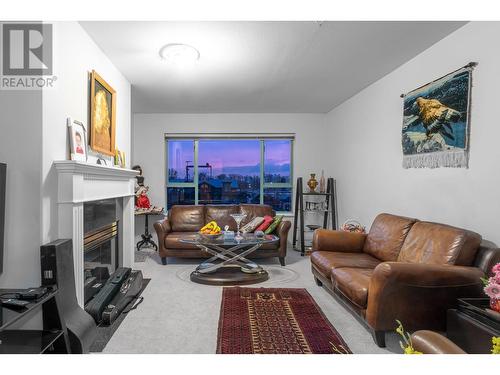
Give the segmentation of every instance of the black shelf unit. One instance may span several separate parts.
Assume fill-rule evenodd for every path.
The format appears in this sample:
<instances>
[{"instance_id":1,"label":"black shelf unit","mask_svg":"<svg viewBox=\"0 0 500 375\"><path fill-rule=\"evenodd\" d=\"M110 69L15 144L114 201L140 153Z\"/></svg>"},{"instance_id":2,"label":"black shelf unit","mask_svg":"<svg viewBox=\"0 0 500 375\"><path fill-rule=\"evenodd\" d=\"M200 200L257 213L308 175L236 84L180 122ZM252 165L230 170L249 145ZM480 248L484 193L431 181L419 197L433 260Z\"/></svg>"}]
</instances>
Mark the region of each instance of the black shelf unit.
<instances>
[{"instance_id":1,"label":"black shelf unit","mask_svg":"<svg viewBox=\"0 0 500 375\"><path fill-rule=\"evenodd\" d=\"M22 309L16 310L2 306L0 326L0 354L29 354L58 353L71 353L67 328L59 307L60 307L58 290L52 290L39 300L34 301ZM43 328L40 330L29 330L7 329L17 323L32 317L41 307L43 314ZM0 289L0 294L4 295L11 294L15 294L20 289Z\"/></svg>"},{"instance_id":2,"label":"black shelf unit","mask_svg":"<svg viewBox=\"0 0 500 375\"><path fill-rule=\"evenodd\" d=\"M0 354L38 354L45 353L58 340L63 336L64 332L61 330L48 331L40 330L7 330L0 333L0 340L3 344L0 344Z\"/></svg>"},{"instance_id":3,"label":"black shelf unit","mask_svg":"<svg viewBox=\"0 0 500 375\"><path fill-rule=\"evenodd\" d=\"M296 248L298 240L298 233L300 236L300 245L299 249L303 257L306 251L306 246L304 237L305 233L309 233L313 231L305 230L305 214L312 213L316 213L323 214L323 228L327 230L329 221L331 224L331 229L337 229L336 198L336 191L335 180L332 178L328 178L327 181L326 192L304 192L303 177L297 177L295 205L294 221L293 236L293 246L295 250ZM317 196L324 197L325 201L325 209L318 210L310 209L304 209L304 196Z\"/></svg>"}]
</instances>

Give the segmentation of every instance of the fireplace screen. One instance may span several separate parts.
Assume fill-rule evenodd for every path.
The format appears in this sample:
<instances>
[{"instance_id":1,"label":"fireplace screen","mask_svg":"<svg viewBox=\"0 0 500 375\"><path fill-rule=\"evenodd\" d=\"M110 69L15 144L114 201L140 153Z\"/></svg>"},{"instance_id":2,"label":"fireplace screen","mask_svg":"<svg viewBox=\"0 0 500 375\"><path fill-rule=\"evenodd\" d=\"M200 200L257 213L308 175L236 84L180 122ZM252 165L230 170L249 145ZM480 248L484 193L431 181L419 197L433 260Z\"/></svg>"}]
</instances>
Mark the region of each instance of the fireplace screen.
<instances>
[{"instance_id":1,"label":"fireplace screen","mask_svg":"<svg viewBox=\"0 0 500 375\"><path fill-rule=\"evenodd\" d=\"M101 288L103 284L118 267L118 223L114 222L96 230L86 233L84 237L84 275L85 279L84 288L84 294L85 304Z\"/></svg>"}]
</instances>

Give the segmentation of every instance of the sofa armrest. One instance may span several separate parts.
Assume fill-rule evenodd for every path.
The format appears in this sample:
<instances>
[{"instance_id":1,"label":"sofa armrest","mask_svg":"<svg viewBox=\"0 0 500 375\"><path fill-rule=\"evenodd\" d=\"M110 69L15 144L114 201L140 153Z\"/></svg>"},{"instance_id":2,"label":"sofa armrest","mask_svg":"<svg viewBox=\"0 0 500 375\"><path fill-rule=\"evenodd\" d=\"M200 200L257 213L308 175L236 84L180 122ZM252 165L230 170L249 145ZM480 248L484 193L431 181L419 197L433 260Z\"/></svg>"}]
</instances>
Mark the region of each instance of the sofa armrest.
<instances>
[{"instance_id":1,"label":"sofa armrest","mask_svg":"<svg viewBox=\"0 0 500 375\"><path fill-rule=\"evenodd\" d=\"M442 335L436 332L427 330L420 330L415 332L411 336L411 338L414 349L424 354L467 354L463 350L450 340Z\"/></svg>"},{"instance_id":2,"label":"sofa armrest","mask_svg":"<svg viewBox=\"0 0 500 375\"><path fill-rule=\"evenodd\" d=\"M370 281L368 293L368 302L366 314L366 319L369 325L375 330L393 330L396 325L395 319L399 319L408 330L430 329L444 331L446 319L446 310L457 306L457 298L470 297L479 297L482 293L482 284L480 278L485 275L479 268L448 265L424 264L396 262L383 262L376 267Z\"/></svg>"},{"instance_id":3,"label":"sofa armrest","mask_svg":"<svg viewBox=\"0 0 500 375\"><path fill-rule=\"evenodd\" d=\"M316 229L313 235L312 252L317 251L347 252L361 252L365 242L366 234L332 230L320 229Z\"/></svg>"},{"instance_id":4,"label":"sofa armrest","mask_svg":"<svg viewBox=\"0 0 500 375\"><path fill-rule=\"evenodd\" d=\"M282 220L278 226L275 231L277 236L281 239L280 240L279 257L285 257L286 255L288 234L291 227L291 222L289 221Z\"/></svg>"},{"instance_id":5,"label":"sofa armrest","mask_svg":"<svg viewBox=\"0 0 500 375\"><path fill-rule=\"evenodd\" d=\"M166 235L170 232L171 232L171 226L168 218L165 218L154 223L154 227L156 231L158 239L159 250L160 254L162 254L164 250L164 239Z\"/></svg>"}]
</instances>

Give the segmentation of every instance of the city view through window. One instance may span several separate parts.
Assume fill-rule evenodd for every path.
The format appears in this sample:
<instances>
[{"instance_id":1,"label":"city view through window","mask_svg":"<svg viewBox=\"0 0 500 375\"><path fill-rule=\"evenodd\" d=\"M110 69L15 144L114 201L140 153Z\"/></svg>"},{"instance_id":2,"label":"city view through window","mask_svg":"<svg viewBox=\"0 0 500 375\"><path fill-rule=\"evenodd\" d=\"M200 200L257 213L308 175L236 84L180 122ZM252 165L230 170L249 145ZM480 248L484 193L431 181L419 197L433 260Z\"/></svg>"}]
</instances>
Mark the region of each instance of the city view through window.
<instances>
[{"instance_id":1,"label":"city view through window","mask_svg":"<svg viewBox=\"0 0 500 375\"><path fill-rule=\"evenodd\" d=\"M202 139L198 140L174 139L167 139L168 176L167 181L167 208L177 204L236 204L240 203L269 204L277 211L291 211L292 185L292 139Z\"/></svg>"}]
</instances>

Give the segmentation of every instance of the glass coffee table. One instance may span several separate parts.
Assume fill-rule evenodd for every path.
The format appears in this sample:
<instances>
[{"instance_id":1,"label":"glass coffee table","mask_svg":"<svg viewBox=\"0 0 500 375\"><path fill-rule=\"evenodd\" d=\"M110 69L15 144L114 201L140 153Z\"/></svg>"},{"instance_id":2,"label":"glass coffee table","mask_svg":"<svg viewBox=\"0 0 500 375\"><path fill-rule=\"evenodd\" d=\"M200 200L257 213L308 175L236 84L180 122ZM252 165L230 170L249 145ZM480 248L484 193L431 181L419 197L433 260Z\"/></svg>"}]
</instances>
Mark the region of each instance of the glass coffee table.
<instances>
[{"instance_id":1,"label":"glass coffee table","mask_svg":"<svg viewBox=\"0 0 500 375\"><path fill-rule=\"evenodd\" d=\"M181 242L195 245L212 256L211 258L203 262L191 273L190 278L193 282L210 285L247 285L262 282L268 279L268 273L260 266L246 257L257 250L264 244L279 241L278 237L274 235L266 235L262 237L258 237L253 234L244 234L242 239L238 240L234 238L227 239L222 236L215 239L209 239L199 235L194 236L191 238L180 239Z\"/></svg>"}]
</instances>

